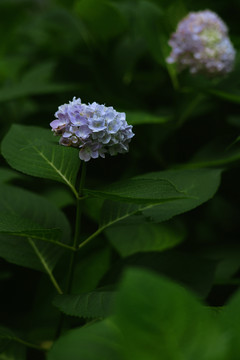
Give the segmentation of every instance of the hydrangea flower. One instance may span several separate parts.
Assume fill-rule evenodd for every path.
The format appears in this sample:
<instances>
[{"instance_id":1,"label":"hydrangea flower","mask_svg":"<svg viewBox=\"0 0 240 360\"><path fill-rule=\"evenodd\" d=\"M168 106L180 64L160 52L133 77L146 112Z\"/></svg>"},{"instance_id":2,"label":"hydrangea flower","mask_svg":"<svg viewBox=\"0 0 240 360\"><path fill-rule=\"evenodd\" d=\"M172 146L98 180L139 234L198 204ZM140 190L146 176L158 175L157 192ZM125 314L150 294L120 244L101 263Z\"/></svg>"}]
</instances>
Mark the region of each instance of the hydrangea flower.
<instances>
[{"instance_id":1,"label":"hydrangea flower","mask_svg":"<svg viewBox=\"0 0 240 360\"><path fill-rule=\"evenodd\" d=\"M191 73L204 73L214 75L229 73L233 67L235 56L235 51L231 42L228 36L228 31L227 27L217 14L206 9L205 11L191 12L185 18L179 22L176 32L172 34L169 44L172 48L171 55L165 60L169 63L177 63L180 71L181 70L188 67Z\"/></svg>"},{"instance_id":2,"label":"hydrangea flower","mask_svg":"<svg viewBox=\"0 0 240 360\"><path fill-rule=\"evenodd\" d=\"M50 125L55 135L61 136L59 143L64 146L71 146L80 148L79 156L81 160L88 161L92 158L94 159L100 157L104 158L107 153L111 155L128 152L128 145L134 135L132 131L132 126L127 123L125 113L116 111L113 107L107 107L104 105L97 104L96 102L87 105L82 103L80 98L75 98L67 104L59 106L58 110L55 114L56 119L51 122Z\"/></svg>"}]
</instances>

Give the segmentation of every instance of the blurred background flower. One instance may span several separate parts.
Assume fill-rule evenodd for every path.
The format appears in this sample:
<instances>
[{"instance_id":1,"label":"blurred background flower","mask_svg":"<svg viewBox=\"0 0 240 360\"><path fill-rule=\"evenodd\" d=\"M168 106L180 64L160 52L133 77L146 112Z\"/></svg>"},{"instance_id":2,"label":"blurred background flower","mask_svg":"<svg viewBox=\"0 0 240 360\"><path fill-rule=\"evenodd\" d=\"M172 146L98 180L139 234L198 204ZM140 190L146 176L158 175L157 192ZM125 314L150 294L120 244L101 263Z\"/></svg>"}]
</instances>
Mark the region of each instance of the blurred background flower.
<instances>
[{"instance_id":1,"label":"blurred background flower","mask_svg":"<svg viewBox=\"0 0 240 360\"><path fill-rule=\"evenodd\" d=\"M228 73L232 71L235 58L235 51L231 42L228 36L228 29L224 22L220 19L218 15L211 11L205 10L206 11L190 12L185 18L179 22L176 32L172 34L169 44L172 47L172 51L170 55L167 59L167 63L174 63L176 62L180 70L188 67L191 73L197 73L201 72L207 74L216 75Z\"/></svg>"}]
</instances>

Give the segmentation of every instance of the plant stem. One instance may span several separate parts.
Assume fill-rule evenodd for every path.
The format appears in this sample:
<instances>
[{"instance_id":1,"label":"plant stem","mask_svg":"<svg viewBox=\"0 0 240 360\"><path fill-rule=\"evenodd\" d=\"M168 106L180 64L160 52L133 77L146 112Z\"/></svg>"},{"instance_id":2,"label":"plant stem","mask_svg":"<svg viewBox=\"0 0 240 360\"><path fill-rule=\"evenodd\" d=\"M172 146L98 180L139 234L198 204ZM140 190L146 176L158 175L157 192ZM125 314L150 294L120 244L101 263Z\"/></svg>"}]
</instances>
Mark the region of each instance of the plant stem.
<instances>
[{"instance_id":1,"label":"plant stem","mask_svg":"<svg viewBox=\"0 0 240 360\"><path fill-rule=\"evenodd\" d=\"M44 351L46 349L42 347L42 346L31 343L22 339L15 337L17 338L13 338L11 339L27 347L35 349Z\"/></svg>"},{"instance_id":2,"label":"plant stem","mask_svg":"<svg viewBox=\"0 0 240 360\"><path fill-rule=\"evenodd\" d=\"M100 234L105 228L100 228L96 231L85 240L83 242L79 244L78 249L80 249L88 243L94 238Z\"/></svg>"},{"instance_id":3,"label":"plant stem","mask_svg":"<svg viewBox=\"0 0 240 360\"><path fill-rule=\"evenodd\" d=\"M71 254L70 262L69 267L69 271L67 285L67 292L68 294L71 290L73 280L73 276L75 265L76 255L76 251L78 247L79 240L81 227L82 207L81 205L82 201L82 193L85 181L86 175L86 163L82 161L82 165L81 174L79 186L78 197L76 201L76 213L75 228L73 244L72 246L75 251Z\"/></svg>"},{"instance_id":4,"label":"plant stem","mask_svg":"<svg viewBox=\"0 0 240 360\"><path fill-rule=\"evenodd\" d=\"M79 189L77 193L76 202L76 211L75 226L74 237L72 246L71 246L74 251L71 254L69 265L69 268L66 289L66 293L68 294L71 292L73 280L74 271L76 259L76 253L77 251L80 234L81 226L82 208L81 204L83 199L85 199L86 198L82 196L82 193L85 181L86 175L86 163L82 161L82 170L80 167L81 173L79 185ZM59 322L56 333L56 337L57 339L60 335L63 329L64 323L65 318L66 320L66 316L62 313L61 312Z\"/></svg>"}]
</instances>

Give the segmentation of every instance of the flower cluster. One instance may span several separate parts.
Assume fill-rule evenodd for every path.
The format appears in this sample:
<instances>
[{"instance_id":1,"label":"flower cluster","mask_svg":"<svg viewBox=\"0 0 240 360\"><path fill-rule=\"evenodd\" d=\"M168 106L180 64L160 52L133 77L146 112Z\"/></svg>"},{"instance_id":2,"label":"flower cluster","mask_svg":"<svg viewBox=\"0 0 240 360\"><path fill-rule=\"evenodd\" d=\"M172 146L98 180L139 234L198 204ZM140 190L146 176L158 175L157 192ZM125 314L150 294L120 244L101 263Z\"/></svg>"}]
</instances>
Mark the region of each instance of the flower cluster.
<instances>
[{"instance_id":1,"label":"flower cluster","mask_svg":"<svg viewBox=\"0 0 240 360\"><path fill-rule=\"evenodd\" d=\"M179 23L176 32L172 34L169 43L173 50L167 60L168 63L177 63L180 69L189 68L191 73L204 73L214 75L229 73L233 67L235 56L235 51L228 36L228 30L224 22L220 19L218 15L211 11L205 10L206 11L192 12Z\"/></svg>"},{"instance_id":2,"label":"flower cluster","mask_svg":"<svg viewBox=\"0 0 240 360\"><path fill-rule=\"evenodd\" d=\"M50 124L54 133L61 136L59 143L65 146L71 146L80 148L79 156L81 160L88 161L92 158L105 157L105 154L115 155L118 153L124 153L128 151L128 145L134 135L132 131L132 126L127 124L125 113L118 112L111 107L107 107L104 105L100 105L95 102L87 105L82 103L80 98L76 99L75 96L72 101L59 107L54 116L58 119L53 120Z\"/></svg>"}]
</instances>

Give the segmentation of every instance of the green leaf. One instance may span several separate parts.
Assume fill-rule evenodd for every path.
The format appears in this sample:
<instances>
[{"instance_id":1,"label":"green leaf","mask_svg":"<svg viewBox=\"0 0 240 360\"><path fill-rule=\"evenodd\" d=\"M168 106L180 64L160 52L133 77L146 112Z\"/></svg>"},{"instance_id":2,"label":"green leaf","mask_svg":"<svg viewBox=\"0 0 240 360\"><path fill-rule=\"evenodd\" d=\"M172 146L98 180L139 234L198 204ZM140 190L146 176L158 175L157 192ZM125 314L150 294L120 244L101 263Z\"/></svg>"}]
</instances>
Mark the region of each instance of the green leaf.
<instances>
[{"instance_id":1,"label":"green leaf","mask_svg":"<svg viewBox=\"0 0 240 360\"><path fill-rule=\"evenodd\" d=\"M87 197L84 202L84 211L87 216L95 222L99 222L98 221L101 215L102 206L104 201L104 199L100 198Z\"/></svg>"},{"instance_id":2,"label":"green leaf","mask_svg":"<svg viewBox=\"0 0 240 360\"><path fill-rule=\"evenodd\" d=\"M136 4L137 18L138 31L140 32L141 36L145 41L152 55L156 61L165 66L165 61L164 56L161 50L160 39L159 34L164 32L164 30L162 26L164 17L163 15L164 13L160 6L152 2L141 0Z\"/></svg>"},{"instance_id":3,"label":"green leaf","mask_svg":"<svg viewBox=\"0 0 240 360\"><path fill-rule=\"evenodd\" d=\"M48 241L57 241L61 239L62 232L59 228L53 229L55 228L49 229L42 229L39 224L33 222L15 213L9 212L10 213L5 212L0 212L0 233L13 235L20 236L28 238L29 237L37 239Z\"/></svg>"},{"instance_id":4,"label":"green leaf","mask_svg":"<svg viewBox=\"0 0 240 360\"><path fill-rule=\"evenodd\" d=\"M79 168L80 162L77 149L69 148L58 145L58 139L54 137L50 129L49 130L38 127L18 125L13 125L8 133L2 141L2 153L7 161L13 168L29 175L50 179L62 182L69 186L73 192L77 197L77 192L74 186Z\"/></svg>"},{"instance_id":5,"label":"green leaf","mask_svg":"<svg viewBox=\"0 0 240 360\"><path fill-rule=\"evenodd\" d=\"M81 0L80 2L76 2L76 10L75 10L82 20L84 20L93 34L96 39L106 40L116 36L125 30L126 26L126 20L118 9L113 2L108 1L104 0Z\"/></svg>"},{"instance_id":6,"label":"green leaf","mask_svg":"<svg viewBox=\"0 0 240 360\"><path fill-rule=\"evenodd\" d=\"M240 326L240 310L239 306L240 302L240 292L238 289L236 292L230 299L224 307L220 314L219 319L223 325L227 337L229 342L229 353L226 358L233 360L237 360L239 358L240 348L239 338Z\"/></svg>"},{"instance_id":7,"label":"green leaf","mask_svg":"<svg viewBox=\"0 0 240 360\"><path fill-rule=\"evenodd\" d=\"M45 62L36 65L26 72L20 82L10 85L6 86L0 90L0 102L8 101L17 99L28 96L54 93L71 91L77 88L79 89L79 85L73 84L54 83L50 79L56 64L53 62Z\"/></svg>"},{"instance_id":8,"label":"green leaf","mask_svg":"<svg viewBox=\"0 0 240 360\"><path fill-rule=\"evenodd\" d=\"M221 99L222 99L235 103L240 103L240 94L230 93L220 90L215 89L211 89L207 91L209 92L209 93Z\"/></svg>"},{"instance_id":9,"label":"green leaf","mask_svg":"<svg viewBox=\"0 0 240 360\"><path fill-rule=\"evenodd\" d=\"M68 189L61 186L57 187L55 184L54 188L49 188L45 190L43 195L56 205L57 207L61 209L68 206L74 206L75 204L75 198L71 195L73 194L69 192Z\"/></svg>"},{"instance_id":10,"label":"green leaf","mask_svg":"<svg viewBox=\"0 0 240 360\"><path fill-rule=\"evenodd\" d=\"M38 85L44 83L48 83L53 74L54 70L56 66L56 63L51 61L47 61L49 62L42 62L38 64L37 64L31 68L23 75L22 82L24 84L28 84L37 83Z\"/></svg>"},{"instance_id":11,"label":"green leaf","mask_svg":"<svg viewBox=\"0 0 240 360\"><path fill-rule=\"evenodd\" d=\"M125 201L129 203L138 203L143 204L152 203L159 203L167 201L174 200L178 198L186 198L187 196L185 190L178 188L176 184L169 179L160 172L158 173L152 173L139 176L135 177L122 181L117 182L107 186L102 189L98 190L85 190L85 193L95 196L102 197L106 199L121 201Z\"/></svg>"},{"instance_id":12,"label":"green leaf","mask_svg":"<svg viewBox=\"0 0 240 360\"><path fill-rule=\"evenodd\" d=\"M61 92L70 92L76 89L79 89L79 85L71 84L60 84L62 83L56 84L52 83L46 84L42 84L40 83L37 87L35 83L29 84L24 84L24 85L20 83L12 86L8 86L1 89L0 92L0 102L3 102L17 99L28 96L47 94L53 94Z\"/></svg>"},{"instance_id":13,"label":"green leaf","mask_svg":"<svg viewBox=\"0 0 240 360\"><path fill-rule=\"evenodd\" d=\"M54 343L47 356L47 360L67 360L65 359L77 360L81 359L96 360L102 359L107 360L122 360L122 358L119 354L119 339L120 335L118 330L114 324L109 318L105 320L92 325L74 329L68 332L60 338Z\"/></svg>"},{"instance_id":14,"label":"green leaf","mask_svg":"<svg viewBox=\"0 0 240 360\"><path fill-rule=\"evenodd\" d=\"M138 269L129 269L125 274L121 283L116 297L115 314L113 318L102 321L89 326L75 329L68 332L55 342L48 354L48 360L70 359L74 360L81 359L96 360L100 359L149 360L156 360L160 358L175 360L225 360L227 351L225 334L221 332L216 319L208 308L203 306L193 295L180 286L151 272Z\"/></svg>"},{"instance_id":15,"label":"green leaf","mask_svg":"<svg viewBox=\"0 0 240 360\"><path fill-rule=\"evenodd\" d=\"M15 347L15 343L16 343L30 347L37 349L41 349L40 346L30 343L29 342L24 340L16 334L16 333L9 329L1 326L0 329L0 352L3 353L3 351L7 351L9 354L8 350ZM15 358L17 359L21 359L25 358L24 353L22 346L18 349L20 350L20 354L18 354L23 356L19 356ZM3 354L2 355L2 359L4 359ZM1 358L1 353L0 355L0 360Z\"/></svg>"},{"instance_id":16,"label":"green leaf","mask_svg":"<svg viewBox=\"0 0 240 360\"><path fill-rule=\"evenodd\" d=\"M114 301L116 296L115 292L106 289L96 289L98 290L89 293L85 293L78 295L60 295L56 297L53 302L54 305L59 308L59 310L67 314L68 315L86 318L103 318L110 315Z\"/></svg>"},{"instance_id":17,"label":"green leaf","mask_svg":"<svg viewBox=\"0 0 240 360\"><path fill-rule=\"evenodd\" d=\"M185 168L185 169L189 168L193 169L211 167L224 167L232 165L240 161L240 155L239 136L230 144L226 139L222 138L216 140L206 145L196 153L192 159L188 163L182 164L177 166L177 168Z\"/></svg>"},{"instance_id":18,"label":"green leaf","mask_svg":"<svg viewBox=\"0 0 240 360\"><path fill-rule=\"evenodd\" d=\"M0 184L2 184L10 182L13 180L21 178L21 175L15 171L11 169L4 168L0 168Z\"/></svg>"},{"instance_id":19,"label":"green leaf","mask_svg":"<svg viewBox=\"0 0 240 360\"><path fill-rule=\"evenodd\" d=\"M0 256L12 263L42 271L47 271L39 257L39 253L49 268L49 272L53 269L62 254L63 248L67 246L68 241L69 243L70 229L69 224L63 213L46 199L30 192L13 186L2 185L0 188L0 212L1 216L0 225ZM29 241L31 239L38 251L38 255L35 251Z\"/></svg>"},{"instance_id":20,"label":"green leaf","mask_svg":"<svg viewBox=\"0 0 240 360\"><path fill-rule=\"evenodd\" d=\"M131 269L126 272L121 284L116 302L116 311L114 319L117 326L122 333L122 347L124 354L123 358L127 360L155 360L160 358L164 359L179 360L189 360L193 359L198 360L221 360L226 359L226 345L224 341L224 337L213 318L211 312L195 299L193 295L177 284L155 274L144 270L136 269Z\"/></svg>"},{"instance_id":21,"label":"green leaf","mask_svg":"<svg viewBox=\"0 0 240 360\"><path fill-rule=\"evenodd\" d=\"M73 284L72 293L77 294L93 291L97 287L99 282L109 268L111 263L111 251L110 246L104 247L99 249L94 246L94 252L90 250L89 254L85 254L78 259L75 269L75 279L73 280Z\"/></svg>"},{"instance_id":22,"label":"green leaf","mask_svg":"<svg viewBox=\"0 0 240 360\"><path fill-rule=\"evenodd\" d=\"M0 360L25 360L26 358L26 346L25 348L22 344L10 342L10 344L9 345L5 347L3 352L0 352Z\"/></svg>"},{"instance_id":23,"label":"green leaf","mask_svg":"<svg viewBox=\"0 0 240 360\"><path fill-rule=\"evenodd\" d=\"M217 169L200 169L192 170L173 170L151 173L113 184L101 190L86 190L86 193L96 196L118 200L119 202L108 200L104 202L98 230L84 241L88 241L99 234L108 227L119 222L141 222L144 220L155 222L161 222L170 219L175 216L193 209L212 198L219 186L221 175L221 170ZM128 203L122 202L127 200Z\"/></svg>"},{"instance_id":24,"label":"green leaf","mask_svg":"<svg viewBox=\"0 0 240 360\"><path fill-rule=\"evenodd\" d=\"M168 202L175 203L191 203L195 207L197 203L206 201L212 196L219 184L221 170L202 169L200 170L171 170L149 173L111 184L100 190L85 190L86 193L99 197L112 200L125 201L129 203L146 204L156 204Z\"/></svg>"},{"instance_id":25,"label":"green leaf","mask_svg":"<svg viewBox=\"0 0 240 360\"><path fill-rule=\"evenodd\" d=\"M128 123L132 125L151 124L163 124L167 123L172 120L172 117L168 115L158 116L160 115L154 115L142 112L132 112L128 111L127 114L126 113Z\"/></svg>"},{"instance_id":26,"label":"green leaf","mask_svg":"<svg viewBox=\"0 0 240 360\"><path fill-rule=\"evenodd\" d=\"M162 251L171 248L175 246L184 240L185 234L182 228L177 227L172 224L163 224L142 223L137 224L122 226L116 226L108 228L105 232L107 236L111 243L122 256L128 256L137 252Z\"/></svg>"},{"instance_id":27,"label":"green leaf","mask_svg":"<svg viewBox=\"0 0 240 360\"><path fill-rule=\"evenodd\" d=\"M232 242L230 236L227 243L218 243L216 247L216 242L210 243L206 243L204 247L200 246L198 253L207 258L213 260L216 264L215 274L214 279L214 283L219 284L233 284L235 281L237 284L238 280L234 277L238 272L240 268L240 243ZM225 207L222 215L225 221L227 216L231 216L231 212L229 215L229 208ZM219 204L219 211L222 210ZM215 230L216 226L216 222L214 228Z\"/></svg>"}]
</instances>

